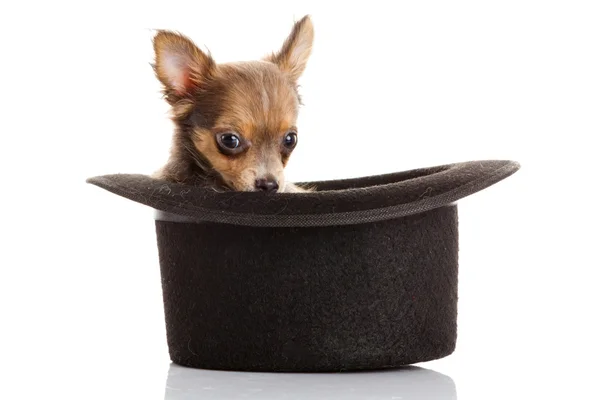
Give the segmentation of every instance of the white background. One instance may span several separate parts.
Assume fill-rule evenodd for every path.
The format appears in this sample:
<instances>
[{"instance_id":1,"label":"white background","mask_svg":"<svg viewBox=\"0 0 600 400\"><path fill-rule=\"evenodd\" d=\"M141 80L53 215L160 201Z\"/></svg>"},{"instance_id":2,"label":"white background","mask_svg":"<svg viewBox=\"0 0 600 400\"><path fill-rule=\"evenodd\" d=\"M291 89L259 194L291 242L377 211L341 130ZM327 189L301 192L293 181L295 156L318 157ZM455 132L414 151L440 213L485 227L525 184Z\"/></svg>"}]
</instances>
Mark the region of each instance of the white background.
<instances>
[{"instance_id":1,"label":"white background","mask_svg":"<svg viewBox=\"0 0 600 400\"><path fill-rule=\"evenodd\" d=\"M598 398L599 244L597 138L600 133L600 9L595 1L441 1L397 2L255 1L245 2L3 2L0 6L0 198L3 214L0 224L0 375L2 398L58 398L163 399L169 365L165 336L158 264L151 210L83 183L88 176L118 172L151 173L166 160L172 127L150 66L152 28L178 29L209 49L218 62L253 59L278 48L295 20L310 12L316 29L314 52L300 85L304 103L299 122L300 142L287 171L292 180L327 179L358 176L478 159L514 159L523 165L516 175L459 203L460 233L459 343L453 356L421 366L449 376L459 399L501 399ZM454 398L454 392L430 386L428 379L408 379L405 370L389 374L362 374L351 378L274 376L193 375L187 387L167 388L167 398L180 398L185 388L191 398L342 398L397 399Z\"/></svg>"}]
</instances>

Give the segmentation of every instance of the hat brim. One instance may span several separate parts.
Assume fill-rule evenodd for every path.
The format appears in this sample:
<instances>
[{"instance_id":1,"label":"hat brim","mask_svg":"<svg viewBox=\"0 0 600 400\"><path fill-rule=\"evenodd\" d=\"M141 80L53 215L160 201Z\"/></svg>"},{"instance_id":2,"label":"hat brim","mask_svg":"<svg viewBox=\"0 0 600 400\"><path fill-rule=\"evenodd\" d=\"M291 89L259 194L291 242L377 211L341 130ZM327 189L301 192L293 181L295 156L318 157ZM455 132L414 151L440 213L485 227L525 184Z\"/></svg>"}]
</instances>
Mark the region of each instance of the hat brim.
<instances>
[{"instance_id":1,"label":"hat brim","mask_svg":"<svg viewBox=\"0 0 600 400\"><path fill-rule=\"evenodd\" d=\"M507 160L484 160L443 165L381 175L339 180L309 182L317 191L306 193L284 193L268 194L257 192L217 192L209 188L175 183L138 174L116 174L91 177L87 182L123 197L158 210L157 219L197 222L212 222L251 226L278 227L295 227L345 225L374 222L415 214L451 204L465 197L480 191L502 180L516 172L520 167L518 162Z\"/></svg>"}]
</instances>

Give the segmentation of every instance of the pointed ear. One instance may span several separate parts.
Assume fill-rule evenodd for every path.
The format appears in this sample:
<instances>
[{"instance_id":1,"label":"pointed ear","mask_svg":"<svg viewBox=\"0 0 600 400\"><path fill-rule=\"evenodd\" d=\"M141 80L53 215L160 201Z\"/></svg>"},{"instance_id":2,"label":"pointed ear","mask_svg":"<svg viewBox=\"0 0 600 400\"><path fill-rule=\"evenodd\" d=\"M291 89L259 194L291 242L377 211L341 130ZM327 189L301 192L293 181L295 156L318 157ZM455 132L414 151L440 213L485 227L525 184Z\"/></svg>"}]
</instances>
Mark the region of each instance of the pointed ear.
<instances>
[{"instance_id":1,"label":"pointed ear","mask_svg":"<svg viewBox=\"0 0 600 400\"><path fill-rule=\"evenodd\" d=\"M284 43L280 51L268 57L267 60L272 62L279 66L281 70L289 74L293 81L297 81L303 72L305 68L312 49L314 33L313 25L309 15L307 15L297 22L296 22L290 34Z\"/></svg>"},{"instance_id":2,"label":"pointed ear","mask_svg":"<svg viewBox=\"0 0 600 400\"><path fill-rule=\"evenodd\" d=\"M191 95L209 78L215 67L215 61L208 55L203 52L188 38L180 34L168 31L159 31L154 38L153 43L155 54L155 63L153 66L157 77L164 86L167 99L174 100Z\"/></svg>"}]
</instances>

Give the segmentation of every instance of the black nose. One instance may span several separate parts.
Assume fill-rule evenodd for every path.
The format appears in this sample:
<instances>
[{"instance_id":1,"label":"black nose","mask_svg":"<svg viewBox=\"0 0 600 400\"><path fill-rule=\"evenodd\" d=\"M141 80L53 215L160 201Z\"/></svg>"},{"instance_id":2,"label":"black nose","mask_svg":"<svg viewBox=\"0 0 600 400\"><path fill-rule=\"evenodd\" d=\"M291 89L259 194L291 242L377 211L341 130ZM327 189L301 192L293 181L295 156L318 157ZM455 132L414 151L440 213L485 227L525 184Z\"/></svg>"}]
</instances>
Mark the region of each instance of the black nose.
<instances>
[{"instance_id":1,"label":"black nose","mask_svg":"<svg viewBox=\"0 0 600 400\"><path fill-rule=\"evenodd\" d=\"M274 177L267 177L265 178L257 179L255 182L255 186L257 190L267 192L273 192L277 191L279 187L277 182Z\"/></svg>"}]
</instances>

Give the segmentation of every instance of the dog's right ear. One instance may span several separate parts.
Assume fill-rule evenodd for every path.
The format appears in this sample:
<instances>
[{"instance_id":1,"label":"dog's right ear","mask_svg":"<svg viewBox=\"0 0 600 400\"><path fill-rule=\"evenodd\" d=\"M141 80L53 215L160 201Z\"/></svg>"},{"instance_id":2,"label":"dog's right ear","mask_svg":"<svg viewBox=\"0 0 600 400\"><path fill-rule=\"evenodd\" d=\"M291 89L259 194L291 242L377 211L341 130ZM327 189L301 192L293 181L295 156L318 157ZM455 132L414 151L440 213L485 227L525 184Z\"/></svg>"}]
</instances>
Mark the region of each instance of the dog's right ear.
<instances>
[{"instance_id":1,"label":"dog's right ear","mask_svg":"<svg viewBox=\"0 0 600 400\"><path fill-rule=\"evenodd\" d=\"M155 54L155 62L153 66L157 77L164 86L164 91L168 102L173 103L183 98L192 96L210 77L215 67L215 63L211 56L201 51L191 40L184 36L175 32L160 30L154 38L153 43Z\"/></svg>"}]
</instances>

